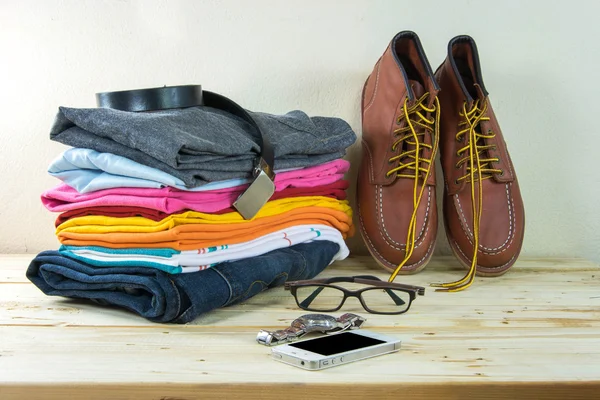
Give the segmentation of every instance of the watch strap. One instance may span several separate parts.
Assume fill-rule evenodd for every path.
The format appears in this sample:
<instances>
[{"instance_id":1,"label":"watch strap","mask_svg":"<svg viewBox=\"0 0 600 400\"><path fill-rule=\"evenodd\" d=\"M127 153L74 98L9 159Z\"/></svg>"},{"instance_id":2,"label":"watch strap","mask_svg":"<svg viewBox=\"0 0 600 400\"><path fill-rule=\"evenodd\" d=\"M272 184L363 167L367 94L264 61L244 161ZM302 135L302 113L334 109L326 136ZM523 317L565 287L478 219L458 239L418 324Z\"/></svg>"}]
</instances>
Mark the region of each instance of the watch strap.
<instances>
[{"instance_id":1,"label":"watch strap","mask_svg":"<svg viewBox=\"0 0 600 400\"><path fill-rule=\"evenodd\" d=\"M334 334L349 330L359 329L366 320L366 319L355 314L347 313L336 318L337 326L328 329L323 326L307 326L299 321L303 318L301 317L293 321L290 327L276 331L260 330L256 339L258 343L269 346L295 341L308 333L317 331L329 334Z\"/></svg>"}]
</instances>

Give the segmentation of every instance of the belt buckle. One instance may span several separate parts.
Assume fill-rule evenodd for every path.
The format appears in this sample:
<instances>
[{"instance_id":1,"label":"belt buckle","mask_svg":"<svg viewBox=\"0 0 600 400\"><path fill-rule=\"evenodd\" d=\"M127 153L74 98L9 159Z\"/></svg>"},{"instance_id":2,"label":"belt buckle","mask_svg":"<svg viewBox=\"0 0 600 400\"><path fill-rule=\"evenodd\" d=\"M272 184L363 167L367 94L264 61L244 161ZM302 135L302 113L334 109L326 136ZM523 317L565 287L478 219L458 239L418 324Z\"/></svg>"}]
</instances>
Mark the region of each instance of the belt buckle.
<instances>
[{"instance_id":1,"label":"belt buckle","mask_svg":"<svg viewBox=\"0 0 600 400\"><path fill-rule=\"evenodd\" d=\"M268 163L261 157L253 172L254 178L250 185L237 199L233 204L237 211L246 219L251 219L255 216L271 197L275 191L275 185L274 183L275 175Z\"/></svg>"}]
</instances>

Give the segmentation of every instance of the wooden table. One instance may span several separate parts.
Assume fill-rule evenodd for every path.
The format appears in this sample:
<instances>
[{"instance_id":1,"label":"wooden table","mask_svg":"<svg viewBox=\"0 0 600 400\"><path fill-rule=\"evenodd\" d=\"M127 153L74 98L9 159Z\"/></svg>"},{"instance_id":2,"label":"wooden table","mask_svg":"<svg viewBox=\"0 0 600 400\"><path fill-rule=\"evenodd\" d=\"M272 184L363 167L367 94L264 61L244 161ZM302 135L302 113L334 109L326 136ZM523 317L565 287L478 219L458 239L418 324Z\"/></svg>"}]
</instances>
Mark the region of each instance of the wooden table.
<instances>
[{"instance_id":1,"label":"wooden table","mask_svg":"<svg viewBox=\"0 0 600 400\"><path fill-rule=\"evenodd\" d=\"M211 312L184 326L154 324L123 310L102 307L83 302L45 296L23 276L31 256L0 256L0 399L65 398L129 399L256 398L278 399L387 397L399 399L442 398L454 399L479 398L529 398L533 399L600 398L600 267L584 260L522 260L503 278L479 278L468 291L453 294L437 293L428 288L425 296L417 299L407 314L392 317L366 314L353 299L339 312L355 312L368 318L363 328L399 337L404 341L400 352L320 371L306 371L271 360L270 349L254 342L259 328L281 329L305 312L297 308L290 294L279 288L262 293L244 304ZM463 272L453 258L437 258L419 275L400 277L397 281L420 285L459 278ZM376 274L383 278L388 276L369 258L353 258L329 267L321 276Z\"/></svg>"}]
</instances>

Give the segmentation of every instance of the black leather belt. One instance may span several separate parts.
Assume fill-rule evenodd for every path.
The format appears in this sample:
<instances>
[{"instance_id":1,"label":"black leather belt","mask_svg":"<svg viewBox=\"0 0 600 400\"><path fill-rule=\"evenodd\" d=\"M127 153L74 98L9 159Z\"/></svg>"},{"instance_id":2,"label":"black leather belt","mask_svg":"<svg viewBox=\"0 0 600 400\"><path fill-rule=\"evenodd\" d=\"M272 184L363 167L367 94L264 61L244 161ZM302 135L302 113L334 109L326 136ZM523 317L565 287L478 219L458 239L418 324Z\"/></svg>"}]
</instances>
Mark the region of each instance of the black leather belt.
<instances>
[{"instance_id":1,"label":"black leather belt","mask_svg":"<svg viewBox=\"0 0 600 400\"><path fill-rule=\"evenodd\" d=\"M203 91L201 85L184 85L178 86L153 88L123 91L96 93L96 99L98 107L115 109L134 112L144 112L200 106L205 106L226 111L248 122L256 131L258 143L262 151L253 171L253 181L245 192L241 194L233 205L244 218L252 219L270 198L274 192L275 188L274 181L275 177L274 168L274 150L267 137L263 135L259 127L251 116L240 106L229 98L213 92Z\"/></svg>"}]
</instances>

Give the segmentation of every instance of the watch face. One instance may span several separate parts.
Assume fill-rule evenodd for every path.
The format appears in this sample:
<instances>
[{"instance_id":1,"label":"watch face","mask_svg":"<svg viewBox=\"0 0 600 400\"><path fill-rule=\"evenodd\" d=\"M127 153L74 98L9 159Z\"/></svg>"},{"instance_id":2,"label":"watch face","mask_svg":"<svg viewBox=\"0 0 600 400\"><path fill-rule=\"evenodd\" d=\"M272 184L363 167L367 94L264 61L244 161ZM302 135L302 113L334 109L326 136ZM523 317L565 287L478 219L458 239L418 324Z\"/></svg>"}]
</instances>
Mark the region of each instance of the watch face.
<instances>
[{"instance_id":1,"label":"watch face","mask_svg":"<svg viewBox=\"0 0 600 400\"><path fill-rule=\"evenodd\" d=\"M308 314L298 318L292 323L292 327L303 327L307 331L319 329L320 330L329 330L337 327L337 320L333 317L328 315L322 314Z\"/></svg>"}]
</instances>

